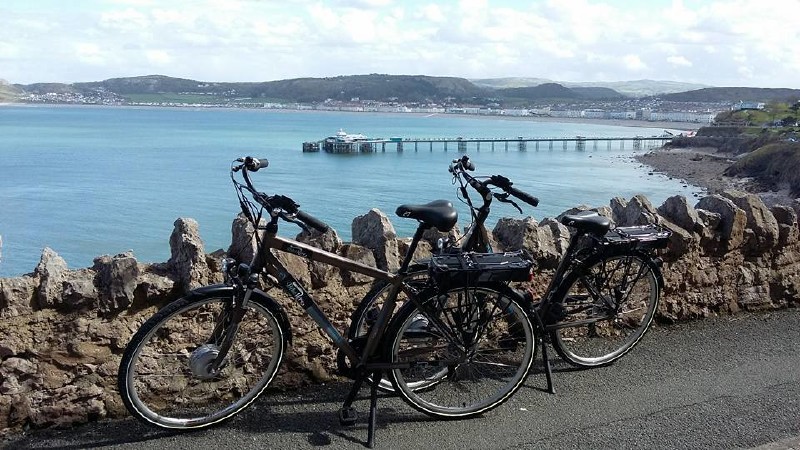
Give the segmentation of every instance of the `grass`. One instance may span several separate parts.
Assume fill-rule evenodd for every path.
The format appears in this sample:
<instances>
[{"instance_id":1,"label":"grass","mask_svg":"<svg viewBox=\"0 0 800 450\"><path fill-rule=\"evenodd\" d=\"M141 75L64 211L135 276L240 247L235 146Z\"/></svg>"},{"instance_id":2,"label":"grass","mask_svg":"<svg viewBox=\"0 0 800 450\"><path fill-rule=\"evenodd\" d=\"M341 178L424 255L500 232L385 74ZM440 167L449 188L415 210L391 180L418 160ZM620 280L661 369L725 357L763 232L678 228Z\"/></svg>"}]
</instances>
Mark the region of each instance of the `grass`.
<instances>
[{"instance_id":1,"label":"grass","mask_svg":"<svg viewBox=\"0 0 800 450\"><path fill-rule=\"evenodd\" d=\"M192 94L170 93L157 93L155 94L130 94L126 96L130 102L143 103L177 103L200 104L205 104L214 103L216 104L228 102L226 98L221 96Z\"/></svg>"},{"instance_id":2,"label":"grass","mask_svg":"<svg viewBox=\"0 0 800 450\"><path fill-rule=\"evenodd\" d=\"M771 188L776 189L787 185L793 195L800 195L800 142L780 142L767 145L758 149L743 157L726 170L726 175L750 176Z\"/></svg>"}]
</instances>

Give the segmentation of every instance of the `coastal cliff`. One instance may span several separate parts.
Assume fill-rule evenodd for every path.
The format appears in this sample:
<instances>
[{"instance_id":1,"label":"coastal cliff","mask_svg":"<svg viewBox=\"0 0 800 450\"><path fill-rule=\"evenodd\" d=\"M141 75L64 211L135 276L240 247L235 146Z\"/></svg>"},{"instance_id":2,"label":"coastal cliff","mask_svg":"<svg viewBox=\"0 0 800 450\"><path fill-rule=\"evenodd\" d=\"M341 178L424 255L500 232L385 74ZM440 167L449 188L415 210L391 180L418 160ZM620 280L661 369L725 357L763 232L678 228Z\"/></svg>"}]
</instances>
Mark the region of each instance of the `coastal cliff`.
<instances>
[{"instance_id":1,"label":"coastal cliff","mask_svg":"<svg viewBox=\"0 0 800 450\"><path fill-rule=\"evenodd\" d=\"M231 247L207 254L196 221L178 218L169 241L172 255L167 263L140 264L132 253L97 257L92 267L70 271L64 259L47 247L33 273L20 277L0 278L0 430L7 432L30 427L64 426L126 414L116 389L116 375L121 353L136 329L163 305L195 287L221 281L219 262L224 254L246 260L256 251L248 237L252 230L241 216L233 221ZM658 223L673 231L669 248L663 253L665 289L656 319L660 324L752 310L783 308L800 304L800 227L796 210L785 206L767 207L759 197L732 190L702 198L693 206L685 197L673 196L656 208L644 196L612 199L608 205L593 209L613 219L618 226ZM274 288L267 292L281 301L293 325L293 342L274 386L288 389L333 378L336 354L330 342L315 330L298 306ZM301 234L297 239L364 263L390 269L396 268L409 240L398 238L388 217L376 209L353 220L352 243L343 243L333 230L321 235ZM492 233L496 249L515 250L523 247L536 257L539 267L530 289L542 294L569 239L569 230L554 219L528 219L501 218ZM368 278L283 253L281 260L312 292L330 319L343 330L352 311L371 286ZM427 242L416 256L423 257L433 247ZM591 209L583 205L568 212Z\"/></svg>"}]
</instances>

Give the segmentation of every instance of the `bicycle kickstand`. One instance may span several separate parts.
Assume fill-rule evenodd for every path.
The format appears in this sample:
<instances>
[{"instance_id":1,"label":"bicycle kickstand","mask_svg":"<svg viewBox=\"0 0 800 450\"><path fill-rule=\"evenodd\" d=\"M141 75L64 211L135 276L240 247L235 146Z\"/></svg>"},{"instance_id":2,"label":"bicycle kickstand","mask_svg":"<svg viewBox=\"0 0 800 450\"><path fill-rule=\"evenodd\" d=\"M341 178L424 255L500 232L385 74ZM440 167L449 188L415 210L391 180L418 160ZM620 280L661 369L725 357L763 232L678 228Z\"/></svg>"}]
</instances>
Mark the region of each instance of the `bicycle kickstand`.
<instances>
[{"instance_id":1,"label":"bicycle kickstand","mask_svg":"<svg viewBox=\"0 0 800 450\"><path fill-rule=\"evenodd\" d=\"M339 420L341 425L355 425L358 415L352 404L355 400L362 385L369 375L367 371L357 376L345 401L339 413ZM377 408L378 388L382 375L382 370L377 370L372 373L373 380L370 384L370 410L368 427L367 448L373 448L375 431L377 424Z\"/></svg>"},{"instance_id":2,"label":"bicycle kickstand","mask_svg":"<svg viewBox=\"0 0 800 450\"><path fill-rule=\"evenodd\" d=\"M555 394L554 386L552 380L552 370L550 360L548 354L547 348L548 340L543 336L541 340L542 352L542 356L546 378L547 384L547 392L551 394Z\"/></svg>"},{"instance_id":3,"label":"bicycle kickstand","mask_svg":"<svg viewBox=\"0 0 800 450\"><path fill-rule=\"evenodd\" d=\"M382 371L376 370L373 374L370 395L370 409L368 431L367 448L374 448L374 439L375 429L377 425L377 404L378 386L381 380L382 375Z\"/></svg>"}]
</instances>

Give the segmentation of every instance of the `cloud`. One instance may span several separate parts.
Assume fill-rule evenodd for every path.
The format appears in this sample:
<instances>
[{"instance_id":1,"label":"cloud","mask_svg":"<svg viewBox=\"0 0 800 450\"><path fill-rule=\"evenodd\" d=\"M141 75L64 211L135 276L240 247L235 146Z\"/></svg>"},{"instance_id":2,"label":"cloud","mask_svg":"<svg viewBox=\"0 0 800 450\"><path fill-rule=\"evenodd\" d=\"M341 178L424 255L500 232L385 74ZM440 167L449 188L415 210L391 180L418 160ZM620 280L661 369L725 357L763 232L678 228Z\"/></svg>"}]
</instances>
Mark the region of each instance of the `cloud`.
<instances>
[{"instance_id":1,"label":"cloud","mask_svg":"<svg viewBox=\"0 0 800 450\"><path fill-rule=\"evenodd\" d=\"M147 61L155 65L164 66L172 62L172 58L170 57L169 53L163 50L149 50L145 53Z\"/></svg>"},{"instance_id":2,"label":"cloud","mask_svg":"<svg viewBox=\"0 0 800 450\"><path fill-rule=\"evenodd\" d=\"M800 0L775 0L767 6L750 0L627 2L616 0L544 0L526 3L513 0L284 0L280 2L252 0L99 0L75 3L48 2L49 7L0 2L0 56L3 60L1 76L14 82L63 81L69 76L81 81L154 73L206 80L243 81L363 73L411 73L482 78L510 76L538 77L566 81L624 80L631 76L713 84L800 87L799 27L789 26L789 17L800 17ZM42 74L60 77L65 78L41 79Z\"/></svg>"},{"instance_id":3,"label":"cloud","mask_svg":"<svg viewBox=\"0 0 800 450\"><path fill-rule=\"evenodd\" d=\"M693 63L683 56L675 55L667 57L667 62L674 66L685 67L692 67Z\"/></svg>"},{"instance_id":4,"label":"cloud","mask_svg":"<svg viewBox=\"0 0 800 450\"><path fill-rule=\"evenodd\" d=\"M98 45L93 43L78 43L75 47L75 55L78 60L91 65L102 65L106 60L106 59L102 51Z\"/></svg>"},{"instance_id":5,"label":"cloud","mask_svg":"<svg viewBox=\"0 0 800 450\"><path fill-rule=\"evenodd\" d=\"M647 69L647 65L643 62L639 56L634 54L628 54L623 57L623 62L625 66L629 71L633 71L637 72Z\"/></svg>"}]
</instances>

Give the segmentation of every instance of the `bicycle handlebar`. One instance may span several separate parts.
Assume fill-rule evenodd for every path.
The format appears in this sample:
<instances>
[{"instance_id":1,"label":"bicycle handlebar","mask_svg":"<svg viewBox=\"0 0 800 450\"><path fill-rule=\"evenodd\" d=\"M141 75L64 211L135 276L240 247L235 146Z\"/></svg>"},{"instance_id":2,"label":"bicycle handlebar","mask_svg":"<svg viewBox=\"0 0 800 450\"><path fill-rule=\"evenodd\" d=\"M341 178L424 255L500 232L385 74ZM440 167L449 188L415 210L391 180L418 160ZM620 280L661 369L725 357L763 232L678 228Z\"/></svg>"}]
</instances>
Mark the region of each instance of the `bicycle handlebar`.
<instances>
[{"instance_id":1,"label":"bicycle handlebar","mask_svg":"<svg viewBox=\"0 0 800 450\"><path fill-rule=\"evenodd\" d=\"M256 158L249 156L235 160L241 164L233 167L231 171L236 172L242 169L242 174L245 181L247 189L253 196L256 201L271 212L276 208L283 210L287 214L281 213L277 216L291 222L299 223L302 228L310 227L322 233L326 232L330 229L327 224L311 215L299 209L299 205L291 198L281 195L277 195L269 196L256 190L248 176L248 172L256 172L261 169L268 167L269 163L266 158ZM292 216L287 218L286 214Z\"/></svg>"},{"instance_id":2,"label":"bicycle handlebar","mask_svg":"<svg viewBox=\"0 0 800 450\"><path fill-rule=\"evenodd\" d=\"M505 177L498 175L492 175L488 183L497 186L522 201L529 204L534 207L538 206L539 200L538 198L518 189L512 187L513 183Z\"/></svg>"},{"instance_id":3,"label":"bicycle handlebar","mask_svg":"<svg viewBox=\"0 0 800 450\"><path fill-rule=\"evenodd\" d=\"M466 173L466 170L475 171L475 166L466 154L460 158L453 161L448 170L455 175L463 175L467 182L481 194L485 203L487 199L486 195L489 191L488 186L492 185L498 187L508 194L534 207L538 206L539 202L538 198L518 189L513 187L513 183L506 177L499 175L492 175L487 181L481 181ZM501 196L496 198L504 200Z\"/></svg>"}]
</instances>

